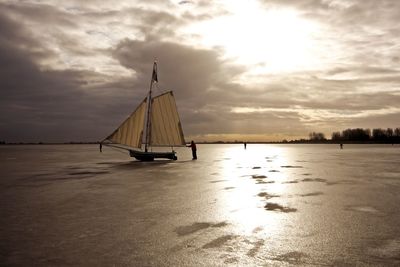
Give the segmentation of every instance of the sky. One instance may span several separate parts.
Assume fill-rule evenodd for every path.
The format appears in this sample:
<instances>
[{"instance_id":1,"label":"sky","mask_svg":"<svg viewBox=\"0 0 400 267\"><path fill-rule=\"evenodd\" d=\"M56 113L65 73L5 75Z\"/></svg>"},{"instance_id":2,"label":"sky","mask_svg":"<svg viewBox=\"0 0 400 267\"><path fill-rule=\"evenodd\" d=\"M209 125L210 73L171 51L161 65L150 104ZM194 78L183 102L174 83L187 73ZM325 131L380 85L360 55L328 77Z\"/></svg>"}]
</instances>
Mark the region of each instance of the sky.
<instances>
[{"instance_id":1,"label":"sky","mask_svg":"<svg viewBox=\"0 0 400 267\"><path fill-rule=\"evenodd\" d=\"M96 141L104 139L131 113L147 94L154 60L158 63L158 82L155 93L173 89L186 140L209 141L223 140L274 141L307 138L310 132L322 132L329 138L332 132L352 128L400 128L400 0L233 0L217 1L131 0L127 1L77 0L0 0L0 139L9 142L40 142Z\"/></svg>"}]
</instances>

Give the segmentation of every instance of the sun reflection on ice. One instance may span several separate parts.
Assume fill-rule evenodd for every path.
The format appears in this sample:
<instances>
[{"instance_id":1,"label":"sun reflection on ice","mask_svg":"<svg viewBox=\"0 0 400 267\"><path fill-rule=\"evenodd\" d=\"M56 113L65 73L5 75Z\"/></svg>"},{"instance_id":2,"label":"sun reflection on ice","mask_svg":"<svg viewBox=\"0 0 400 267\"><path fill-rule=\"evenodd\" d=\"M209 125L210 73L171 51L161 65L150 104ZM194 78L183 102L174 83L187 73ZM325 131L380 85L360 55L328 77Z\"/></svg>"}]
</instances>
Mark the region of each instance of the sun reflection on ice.
<instances>
[{"instance_id":1,"label":"sun reflection on ice","mask_svg":"<svg viewBox=\"0 0 400 267\"><path fill-rule=\"evenodd\" d=\"M290 159L284 149L276 146L266 145L248 145L246 150L242 145L233 145L224 150L222 157L221 166L222 178L230 183L221 194L222 198L221 205L221 213L236 225L235 230L243 234L250 235L255 232L259 232L259 229L265 229L263 232L268 235L277 234L281 231L282 221L287 218L287 214L277 211L267 211L265 208L266 203L277 199L281 196L287 194L288 184L282 183L287 180L285 173L279 172L280 166L289 165Z\"/></svg>"}]
</instances>

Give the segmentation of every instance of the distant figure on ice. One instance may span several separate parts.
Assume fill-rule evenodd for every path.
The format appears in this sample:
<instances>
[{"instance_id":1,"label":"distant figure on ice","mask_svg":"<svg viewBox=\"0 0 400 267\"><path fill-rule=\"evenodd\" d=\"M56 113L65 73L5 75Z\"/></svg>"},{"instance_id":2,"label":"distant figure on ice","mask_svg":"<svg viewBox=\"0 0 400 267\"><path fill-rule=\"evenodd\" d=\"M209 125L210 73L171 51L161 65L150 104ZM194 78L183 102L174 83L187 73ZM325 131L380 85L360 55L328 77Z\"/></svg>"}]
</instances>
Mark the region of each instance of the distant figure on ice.
<instances>
[{"instance_id":1,"label":"distant figure on ice","mask_svg":"<svg viewBox=\"0 0 400 267\"><path fill-rule=\"evenodd\" d=\"M102 152L102 142L101 144L100 142L99 147L100 152Z\"/></svg>"},{"instance_id":2,"label":"distant figure on ice","mask_svg":"<svg viewBox=\"0 0 400 267\"><path fill-rule=\"evenodd\" d=\"M343 144L341 142L340 147L340 149L343 149Z\"/></svg>"},{"instance_id":3,"label":"distant figure on ice","mask_svg":"<svg viewBox=\"0 0 400 267\"><path fill-rule=\"evenodd\" d=\"M192 140L189 146L188 144L187 147L191 147L192 153L192 160L197 160L197 150L195 142Z\"/></svg>"},{"instance_id":4,"label":"distant figure on ice","mask_svg":"<svg viewBox=\"0 0 400 267\"><path fill-rule=\"evenodd\" d=\"M245 143L244 141L244 149L246 149L247 145L246 141Z\"/></svg>"}]
</instances>

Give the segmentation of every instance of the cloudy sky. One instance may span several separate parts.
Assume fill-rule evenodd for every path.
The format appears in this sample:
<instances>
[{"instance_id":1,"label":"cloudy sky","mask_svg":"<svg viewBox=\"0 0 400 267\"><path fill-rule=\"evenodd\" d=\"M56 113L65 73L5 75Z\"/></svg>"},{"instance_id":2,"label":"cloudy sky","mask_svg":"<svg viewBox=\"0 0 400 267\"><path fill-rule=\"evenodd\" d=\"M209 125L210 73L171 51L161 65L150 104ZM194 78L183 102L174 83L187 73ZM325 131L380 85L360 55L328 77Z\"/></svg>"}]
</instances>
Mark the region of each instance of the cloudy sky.
<instances>
[{"instance_id":1,"label":"cloudy sky","mask_svg":"<svg viewBox=\"0 0 400 267\"><path fill-rule=\"evenodd\" d=\"M0 141L42 141L47 142L100 140L112 132L134 109L147 93L154 59L158 62L158 92L173 89L187 140L279 140L306 137L313 131L323 132L329 137L332 132L354 127L371 128L400 127L400 0L228 0L222 1L140 0L114 1L92 0L0 0Z\"/></svg>"}]
</instances>

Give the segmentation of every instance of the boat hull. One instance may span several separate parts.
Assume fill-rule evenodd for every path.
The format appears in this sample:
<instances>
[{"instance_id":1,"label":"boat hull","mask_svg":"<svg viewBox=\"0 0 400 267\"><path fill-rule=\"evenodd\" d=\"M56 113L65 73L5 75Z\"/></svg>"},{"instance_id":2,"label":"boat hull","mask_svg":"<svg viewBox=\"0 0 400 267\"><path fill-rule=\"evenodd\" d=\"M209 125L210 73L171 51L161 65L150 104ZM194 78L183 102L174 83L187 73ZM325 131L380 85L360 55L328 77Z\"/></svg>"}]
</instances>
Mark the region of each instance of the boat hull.
<instances>
[{"instance_id":1,"label":"boat hull","mask_svg":"<svg viewBox=\"0 0 400 267\"><path fill-rule=\"evenodd\" d=\"M130 156L136 158L137 160L144 161L153 161L157 158L162 158L166 159L177 160L177 157L175 151L169 152L146 152L133 150L129 150L129 152Z\"/></svg>"}]
</instances>

